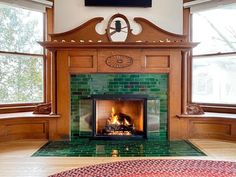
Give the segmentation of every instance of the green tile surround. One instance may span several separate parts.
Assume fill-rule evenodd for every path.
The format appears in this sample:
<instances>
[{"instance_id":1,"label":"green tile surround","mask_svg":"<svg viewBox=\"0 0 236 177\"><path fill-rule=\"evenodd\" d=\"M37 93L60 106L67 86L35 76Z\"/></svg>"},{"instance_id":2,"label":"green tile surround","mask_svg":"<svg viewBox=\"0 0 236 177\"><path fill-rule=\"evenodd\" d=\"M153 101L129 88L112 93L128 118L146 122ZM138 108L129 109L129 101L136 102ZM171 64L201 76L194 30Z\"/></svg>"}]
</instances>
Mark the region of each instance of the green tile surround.
<instances>
[{"instance_id":1,"label":"green tile surround","mask_svg":"<svg viewBox=\"0 0 236 177\"><path fill-rule=\"evenodd\" d=\"M49 142L46 144L35 153L34 152L33 156L47 156L70 157L112 157L112 150L118 150L118 157L136 157L138 156L143 157L149 157L172 156L204 156L206 155L197 148L187 141L167 141L145 140L113 141L95 140L91 140L87 138L81 138L76 141L57 141Z\"/></svg>"},{"instance_id":2,"label":"green tile surround","mask_svg":"<svg viewBox=\"0 0 236 177\"><path fill-rule=\"evenodd\" d=\"M167 109L168 75L166 74L80 74L76 75L71 75L71 140L77 140L84 137L91 137L92 131L91 125L92 115L91 116L92 105L91 96L98 94L143 94L148 95L147 111L148 131L148 139L167 140Z\"/></svg>"},{"instance_id":3,"label":"green tile surround","mask_svg":"<svg viewBox=\"0 0 236 177\"><path fill-rule=\"evenodd\" d=\"M70 157L112 157L112 151L117 150L119 157L147 157L170 156L202 156L206 155L188 141L167 141L167 101L168 74L81 74L79 75L71 75L71 141L51 141L47 143L32 155L35 156L47 156ZM92 108L92 103L91 96L98 94L137 94L148 95L147 107L148 139L124 140L115 140L93 139L91 134L92 132L91 126Z\"/></svg>"}]
</instances>

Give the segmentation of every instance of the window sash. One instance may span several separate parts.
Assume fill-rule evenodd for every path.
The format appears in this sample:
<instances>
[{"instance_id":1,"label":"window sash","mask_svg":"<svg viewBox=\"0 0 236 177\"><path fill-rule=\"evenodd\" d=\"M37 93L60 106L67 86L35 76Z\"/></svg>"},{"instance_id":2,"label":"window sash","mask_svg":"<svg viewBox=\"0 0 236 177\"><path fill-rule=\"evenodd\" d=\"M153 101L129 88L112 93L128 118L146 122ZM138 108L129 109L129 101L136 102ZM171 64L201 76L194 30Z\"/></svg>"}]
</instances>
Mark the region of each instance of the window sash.
<instances>
[{"instance_id":1,"label":"window sash","mask_svg":"<svg viewBox=\"0 0 236 177\"><path fill-rule=\"evenodd\" d=\"M0 56L3 55L8 56L6 55L13 56L17 56L24 57L22 56L31 57L35 57L42 58L43 62L43 68L42 83L43 87L42 94L43 92L42 99L40 102L24 102L8 103L0 103L0 108L2 108L6 107L8 109L10 107L22 107L22 108L35 106L35 105L43 103L45 103L46 99L46 67L46 57L45 55L37 54L18 53L6 52L1 52L0 50ZM0 111L1 113L1 109Z\"/></svg>"},{"instance_id":2,"label":"window sash","mask_svg":"<svg viewBox=\"0 0 236 177\"><path fill-rule=\"evenodd\" d=\"M196 55L192 56L191 60L191 64L190 73L191 73L190 78L189 90L190 92L189 97L189 101L194 104L198 104L200 105L207 110L212 110L216 111L218 107L220 110L224 110L224 112L228 112L227 111L226 107L227 109L228 107L231 113L233 109L234 114L235 112L236 114L236 103L220 103L207 102L193 101L193 60L196 59L201 60L205 60L211 58L214 60L213 57L227 57L234 56L236 59L236 52L233 52L229 53L224 53L210 54Z\"/></svg>"}]
</instances>

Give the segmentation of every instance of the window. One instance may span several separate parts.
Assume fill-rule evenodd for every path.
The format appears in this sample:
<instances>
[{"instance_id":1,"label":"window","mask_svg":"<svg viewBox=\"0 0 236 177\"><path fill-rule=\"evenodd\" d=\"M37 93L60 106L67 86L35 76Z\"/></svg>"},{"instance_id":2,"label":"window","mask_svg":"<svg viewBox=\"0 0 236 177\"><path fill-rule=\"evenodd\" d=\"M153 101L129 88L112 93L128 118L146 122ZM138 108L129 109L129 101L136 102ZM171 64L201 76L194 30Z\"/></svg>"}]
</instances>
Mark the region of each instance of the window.
<instances>
[{"instance_id":1,"label":"window","mask_svg":"<svg viewBox=\"0 0 236 177\"><path fill-rule=\"evenodd\" d=\"M192 13L192 41L201 43L193 49L192 70L192 102L197 103L202 103L210 105L236 105L236 23L235 19L236 13L236 4L220 6L216 8Z\"/></svg>"},{"instance_id":2,"label":"window","mask_svg":"<svg viewBox=\"0 0 236 177\"><path fill-rule=\"evenodd\" d=\"M44 59L43 48L36 41L43 41L44 35L43 20L44 16L42 12L38 12L10 6L5 4L0 4L0 105L11 104L34 103L44 102Z\"/></svg>"}]
</instances>

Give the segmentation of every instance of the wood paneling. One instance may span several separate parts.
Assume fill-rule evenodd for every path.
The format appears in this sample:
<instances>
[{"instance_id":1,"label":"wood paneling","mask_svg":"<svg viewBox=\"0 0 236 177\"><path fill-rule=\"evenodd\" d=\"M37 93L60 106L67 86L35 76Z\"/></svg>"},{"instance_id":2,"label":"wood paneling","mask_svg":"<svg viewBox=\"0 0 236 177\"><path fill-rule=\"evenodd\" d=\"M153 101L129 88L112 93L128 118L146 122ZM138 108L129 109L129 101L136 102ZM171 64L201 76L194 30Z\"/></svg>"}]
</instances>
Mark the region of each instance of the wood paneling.
<instances>
[{"instance_id":1,"label":"wood paneling","mask_svg":"<svg viewBox=\"0 0 236 177\"><path fill-rule=\"evenodd\" d=\"M231 135L231 125L229 124L224 124L204 122L198 122L194 121L196 122L192 122L192 124L190 124L192 131L193 129L192 134L196 135L203 134L208 135L212 134L225 135Z\"/></svg>"},{"instance_id":2,"label":"wood paneling","mask_svg":"<svg viewBox=\"0 0 236 177\"><path fill-rule=\"evenodd\" d=\"M209 138L219 139L228 140L236 140L236 120L235 118L231 118L231 114L227 119L227 115L219 115L217 118L216 114L213 115L209 114L205 114L207 115L202 115L196 116L192 115L190 116L186 115L178 116L182 122L182 123L186 128L182 130L185 139L194 138L200 139Z\"/></svg>"},{"instance_id":3,"label":"wood paneling","mask_svg":"<svg viewBox=\"0 0 236 177\"><path fill-rule=\"evenodd\" d=\"M95 50L79 50L77 51L73 51L69 52L68 57L68 63L69 69L71 73L91 72L96 72L97 70L97 51Z\"/></svg>"},{"instance_id":4,"label":"wood paneling","mask_svg":"<svg viewBox=\"0 0 236 177\"><path fill-rule=\"evenodd\" d=\"M145 60L146 66L147 69L158 68L168 68L169 66L169 60L168 56L162 56L154 55L152 56L146 56Z\"/></svg>"},{"instance_id":5,"label":"wood paneling","mask_svg":"<svg viewBox=\"0 0 236 177\"><path fill-rule=\"evenodd\" d=\"M14 118L9 116L9 118L6 118L0 119L0 142L3 141L15 140L20 139L54 139L55 127L55 118L50 118L36 117L31 117L26 118L16 117Z\"/></svg>"},{"instance_id":6,"label":"wood paneling","mask_svg":"<svg viewBox=\"0 0 236 177\"><path fill-rule=\"evenodd\" d=\"M143 73L144 72L153 72L164 73L168 73L170 70L170 51L160 50L155 50L145 49L147 50L143 50L142 53L141 64Z\"/></svg>"},{"instance_id":7,"label":"wood paneling","mask_svg":"<svg viewBox=\"0 0 236 177\"><path fill-rule=\"evenodd\" d=\"M16 124L8 125L7 128L7 134L10 135L21 134L19 133L25 134L34 132L34 134L41 133L46 133L47 126L46 123L22 123L20 124Z\"/></svg>"}]
</instances>

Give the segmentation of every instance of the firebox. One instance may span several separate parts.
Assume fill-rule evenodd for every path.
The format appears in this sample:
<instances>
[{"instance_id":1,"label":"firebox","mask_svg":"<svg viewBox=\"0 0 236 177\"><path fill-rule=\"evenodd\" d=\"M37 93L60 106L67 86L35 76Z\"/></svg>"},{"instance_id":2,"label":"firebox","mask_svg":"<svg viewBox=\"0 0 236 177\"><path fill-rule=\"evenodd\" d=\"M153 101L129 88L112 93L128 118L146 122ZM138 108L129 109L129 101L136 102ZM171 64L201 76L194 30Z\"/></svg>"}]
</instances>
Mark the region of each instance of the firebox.
<instances>
[{"instance_id":1,"label":"firebox","mask_svg":"<svg viewBox=\"0 0 236 177\"><path fill-rule=\"evenodd\" d=\"M130 139L147 138L147 95L93 95L93 137L97 138L110 139Z\"/></svg>"}]
</instances>

